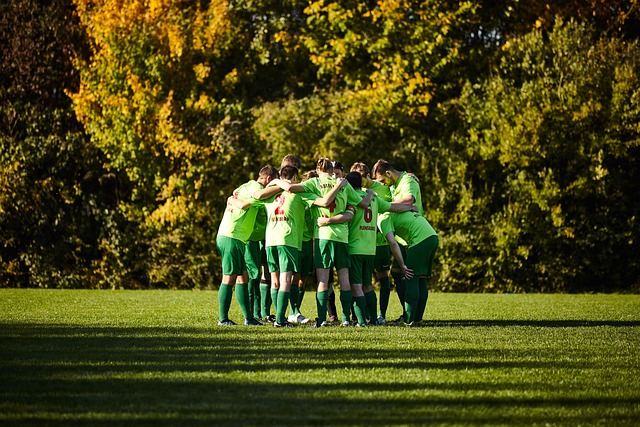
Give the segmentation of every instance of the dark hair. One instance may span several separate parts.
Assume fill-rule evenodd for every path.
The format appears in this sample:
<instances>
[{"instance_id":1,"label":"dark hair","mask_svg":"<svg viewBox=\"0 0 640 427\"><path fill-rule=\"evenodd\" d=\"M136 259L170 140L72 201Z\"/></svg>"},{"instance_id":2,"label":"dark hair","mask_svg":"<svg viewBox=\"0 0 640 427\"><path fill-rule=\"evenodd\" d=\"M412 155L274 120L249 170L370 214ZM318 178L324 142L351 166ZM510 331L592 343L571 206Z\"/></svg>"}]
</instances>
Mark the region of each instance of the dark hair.
<instances>
[{"instance_id":1,"label":"dark hair","mask_svg":"<svg viewBox=\"0 0 640 427\"><path fill-rule=\"evenodd\" d=\"M359 172L362 177L365 177L370 176L370 170L365 163L357 162L351 166L350 171L353 172Z\"/></svg>"},{"instance_id":2,"label":"dark hair","mask_svg":"<svg viewBox=\"0 0 640 427\"><path fill-rule=\"evenodd\" d=\"M337 161L333 161L335 162L332 162L334 170L337 169L344 171L344 168L341 162Z\"/></svg>"},{"instance_id":3,"label":"dark hair","mask_svg":"<svg viewBox=\"0 0 640 427\"><path fill-rule=\"evenodd\" d=\"M391 164L387 161L383 159L379 159L373 167L372 173L372 177L374 177L378 174L384 175L387 171L391 170L395 170Z\"/></svg>"},{"instance_id":4,"label":"dark hair","mask_svg":"<svg viewBox=\"0 0 640 427\"><path fill-rule=\"evenodd\" d=\"M332 173L334 169L334 167L332 163L328 158L324 157L323 157L318 160L316 168L320 171L327 173Z\"/></svg>"},{"instance_id":5,"label":"dark hair","mask_svg":"<svg viewBox=\"0 0 640 427\"><path fill-rule=\"evenodd\" d=\"M299 171L301 168L301 162L300 158L294 155L286 155L282 160L281 162L280 169L284 168L286 166L293 166L297 168Z\"/></svg>"},{"instance_id":6,"label":"dark hair","mask_svg":"<svg viewBox=\"0 0 640 427\"><path fill-rule=\"evenodd\" d=\"M302 181L305 181L311 178L318 177L318 174L316 170L309 170L302 175Z\"/></svg>"},{"instance_id":7,"label":"dark hair","mask_svg":"<svg viewBox=\"0 0 640 427\"><path fill-rule=\"evenodd\" d=\"M285 166L281 169L280 174L281 178L289 180L298 175L298 170L295 166L287 165L289 166Z\"/></svg>"},{"instance_id":8,"label":"dark hair","mask_svg":"<svg viewBox=\"0 0 640 427\"><path fill-rule=\"evenodd\" d=\"M261 178L265 178L269 177L273 179L277 179L279 175L278 171L272 166L268 165L262 168L259 172L259 177Z\"/></svg>"},{"instance_id":9,"label":"dark hair","mask_svg":"<svg viewBox=\"0 0 640 427\"><path fill-rule=\"evenodd\" d=\"M353 171L346 174L345 178L351 185L354 189L360 189L362 186L362 177L360 173L355 171Z\"/></svg>"}]
</instances>

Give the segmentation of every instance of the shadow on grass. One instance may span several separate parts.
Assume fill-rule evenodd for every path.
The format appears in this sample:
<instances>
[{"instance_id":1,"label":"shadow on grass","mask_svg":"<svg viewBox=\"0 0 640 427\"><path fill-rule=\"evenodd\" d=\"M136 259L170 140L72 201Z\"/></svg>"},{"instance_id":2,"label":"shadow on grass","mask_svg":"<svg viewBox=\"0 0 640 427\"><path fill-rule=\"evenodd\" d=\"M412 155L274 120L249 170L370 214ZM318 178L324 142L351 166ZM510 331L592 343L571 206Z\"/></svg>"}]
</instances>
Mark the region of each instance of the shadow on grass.
<instances>
[{"instance_id":1,"label":"shadow on grass","mask_svg":"<svg viewBox=\"0 0 640 427\"><path fill-rule=\"evenodd\" d=\"M600 327L604 326L615 327L636 327L640 326L640 321L626 321L604 320L433 320L428 322L427 326L439 327L524 327L561 328L590 327Z\"/></svg>"},{"instance_id":2,"label":"shadow on grass","mask_svg":"<svg viewBox=\"0 0 640 427\"><path fill-rule=\"evenodd\" d=\"M236 328L111 328L0 324L0 425L123 425L190 425L351 425L374 426L464 423L471 425L596 424L605 419L611 424L630 425L637 416L640 399L589 393L573 396L571 387L539 380L522 381L516 376L511 380L495 381L490 374L503 369L516 371L597 369L596 363L586 360L562 361L550 354L544 359L533 359L524 351L456 347L448 348L411 348L378 346L374 348L330 348L326 335L306 334L303 341L283 333L278 340L273 334ZM512 322L441 322L434 326L514 326ZM477 375L481 380L462 382L442 380L447 375ZM428 379L436 372L445 373L436 381Z\"/></svg>"}]
</instances>

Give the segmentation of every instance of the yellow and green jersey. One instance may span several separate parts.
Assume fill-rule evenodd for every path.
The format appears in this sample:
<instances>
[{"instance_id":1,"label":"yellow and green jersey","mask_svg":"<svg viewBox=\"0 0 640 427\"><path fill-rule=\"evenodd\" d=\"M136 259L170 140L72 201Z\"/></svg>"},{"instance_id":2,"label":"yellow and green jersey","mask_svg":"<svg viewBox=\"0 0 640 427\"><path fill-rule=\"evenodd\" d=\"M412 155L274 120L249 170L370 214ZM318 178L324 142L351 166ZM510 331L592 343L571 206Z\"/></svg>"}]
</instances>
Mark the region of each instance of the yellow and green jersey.
<instances>
[{"instance_id":1,"label":"yellow and green jersey","mask_svg":"<svg viewBox=\"0 0 640 427\"><path fill-rule=\"evenodd\" d=\"M348 223L349 227L349 242L348 246L350 255L375 255L376 249L377 224L378 214L389 211L391 204L377 196L373 196L369 207L365 208L358 207L355 209L354 218ZM366 196L366 192L362 190L356 192L362 197Z\"/></svg>"},{"instance_id":2,"label":"yellow and green jersey","mask_svg":"<svg viewBox=\"0 0 640 427\"><path fill-rule=\"evenodd\" d=\"M267 213L267 221L265 243L266 247L273 246L287 246L294 247L301 251L305 224L305 213L307 209L318 197L317 195L308 193L298 193L282 192L264 201L264 205Z\"/></svg>"},{"instance_id":3,"label":"yellow and green jersey","mask_svg":"<svg viewBox=\"0 0 640 427\"><path fill-rule=\"evenodd\" d=\"M373 190L380 199L385 201L391 203L393 199L392 200L391 190L388 186L384 185L377 181L371 181L371 185L369 189ZM378 231L376 234L376 246L388 246L388 243L385 237Z\"/></svg>"},{"instance_id":4,"label":"yellow and green jersey","mask_svg":"<svg viewBox=\"0 0 640 427\"><path fill-rule=\"evenodd\" d=\"M348 206L356 206L363 200L349 184L340 189L336 197L329 207L325 208L321 207L316 207L318 217L320 216L330 218L346 211ZM314 227L314 237L320 239L348 243L348 223L334 224L321 227ZM336 183L335 178L323 177L315 177L301 183L305 192L312 193L322 197L331 191Z\"/></svg>"},{"instance_id":5,"label":"yellow and green jersey","mask_svg":"<svg viewBox=\"0 0 640 427\"><path fill-rule=\"evenodd\" d=\"M421 191L418 182L410 175L405 172L403 172L392 188L392 200L396 200L404 198L408 196L412 196L416 199L414 203L418 209L418 213L422 216L424 215L424 211L421 198Z\"/></svg>"},{"instance_id":6,"label":"yellow and green jersey","mask_svg":"<svg viewBox=\"0 0 640 427\"><path fill-rule=\"evenodd\" d=\"M264 188L261 184L254 180L252 180L233 190L233 197L239 199L251 202L252 206L248 209L244 210L228 205L226 208L218 230L218 235L234 238L246 243L253 232L255 223L256 216L258 212L259 202L252 197L255 192Z\"/></svg>"},{"instance_id":7,"label":"yellow and green jersey","mask_svg":"<svg viewBox=\"0 0 640 427\"><path fill-rule=\"evenodd\" d=\"M437 234L426 218L415 212L393 213L389 212L383 214L378 217L378 227L385 237L389 232L393 232L396 236L401 238L406 241L409 248L432 236Z\"/></svg>"}]
</instances>

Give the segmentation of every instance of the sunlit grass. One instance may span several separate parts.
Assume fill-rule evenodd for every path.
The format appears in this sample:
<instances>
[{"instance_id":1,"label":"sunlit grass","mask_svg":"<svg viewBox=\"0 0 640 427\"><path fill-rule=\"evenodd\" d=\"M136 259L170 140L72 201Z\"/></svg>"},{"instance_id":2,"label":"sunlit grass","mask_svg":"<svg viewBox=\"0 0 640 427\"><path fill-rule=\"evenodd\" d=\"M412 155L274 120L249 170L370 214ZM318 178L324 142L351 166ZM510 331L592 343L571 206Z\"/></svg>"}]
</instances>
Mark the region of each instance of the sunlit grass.
<instances>
[{"instance_id":1,"label":"sunlit grass","mask_svg":"<svg viewBox=\"0 0 640 427\"><path fill-rule=\"evenodd\" d=\"M350 425L373 426L406 425L638 425L640 407L640 295L506 295L432 294L428 306L429 327L411 329L387 326L364 329L332 327L316 330L310 327L279 330L272 327L217 327L217 294L213 292L161 291L61 291L0 289L0 425L212 425ZM310 316L314 313L313 293L306 294L303 312ZM390 318L399 316L399 305L393 294ZM240 313L234 301L231 317L240 322Z\"/></svg>"}]
</instances>

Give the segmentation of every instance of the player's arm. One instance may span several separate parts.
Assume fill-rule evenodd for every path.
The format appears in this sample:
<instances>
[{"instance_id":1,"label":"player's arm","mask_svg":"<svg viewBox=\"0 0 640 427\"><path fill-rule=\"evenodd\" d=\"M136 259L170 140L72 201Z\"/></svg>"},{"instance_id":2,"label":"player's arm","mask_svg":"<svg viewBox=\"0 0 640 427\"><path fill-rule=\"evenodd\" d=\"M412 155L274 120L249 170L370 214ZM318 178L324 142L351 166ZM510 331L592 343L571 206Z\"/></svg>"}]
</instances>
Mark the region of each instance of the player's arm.
<instances>
[{"instance_id":1,"label":"player's arm","mask_svg":"<svg viewBox=\"0 0 640 427\"><path fill-rule=\"evenodd\" d=\"M418 212L418 211L417 207L413 204L406 204L394 202L390 204L389 212L400 213L409 211L414 212Z\"/></svg>"},{"instance_id":2,"label":"player's arm","mask_svg":"<svg viewBox=\"0 0 640 427\"><path fill-rule=\"evenodd\" d=\"M348 222L352 220L354 215L351 211L348 210L344 212L336 215L332 217L321 217L317 218L317 222L318 226L334 225Z\"/></svg>"},{"instance_id":3,"label":"player's arm","mask_svg":"<svg viewBox=\"0 0 640 427\"><path fill-rule=\"evenodd\" d=\"M240 209L245 210L251 207L251 203L242 199L238 199L233 196L230 196L227 200L227 204L237 208Z\"/></svg>"},{"instance_id":4,"label":"player's arm","mask_svg":"<svg viewBox=\"0 0 640 427\"><path fill-rule=\"evenodd\" d=\"M399 204L414 205L415 201L415 197L412 195L408 195L403 197L395 199L394 199L393 203L395 204Z\"/></svg>"},{"instance_id":5,"label":"player's arm","mask_svg":"<svg viewBox=\"0 0 640 427\"><path fill-rule=\"evenodd\" d=\"M282 190L292 192L292 193L303 192L305 191L304 187L300 184L293 184L285 180L277 179L271 181L271 184L273 184Z\"/></svg>"},{"instance_id":6,"label":"player's arm","mask_svg":"<svg viewBox=\"0 0 640 427\"><path fill-rule=\"evenodd\" d=\"M361 199L363 200L357 205L362 208L367 208L370 206L371 202L372 199L375 194L374 190L369 189L367 191L367 195Z\"/></svg>"},{"instance_id":7,"label":"player's arm","mask_svg":"<svg viewBox=\"0 0 640 427\"><path fill-rule=\"evenodd\" d=\"M414 275L413 270L408 268L405 264L400 247L396 240L393 232L388 232L385 236L386 240L388 241L390 250L394 258L400 266L402 273L406 279L411 279Z\"/></svg>"},{"instance_id":8,"label":"player's arm","mask_svg":"<svg viewBox=\"0 0 640 427\"><path fill-rule=\"evenodd\" d=\"M324 196L313 201L315 205L322 207L328 207L334 201L340 190L342 188L348 184L348 181L345 179L339 178L331 191Z\"/></svg>"},{"instance_id":9,"label":"player's arm","mask_svg":"<svg viewBox=\"0 0 640 427\"><path fill-rule=\"evenodd\" d=\"M351 185L345 186L345 190L347 193L347 198L348 202L362 208L368 208L375 193L373 190L369 189L365 192L367 192L366 196L361 197Z\"/></svg>"},{"instance_id":10,"label":"player's arm","mask_svg":"<svg viewBox=\"0 0 640 427\"><path fill-rule=\"evenodd\" d=\"M264 188L260 190L255 191L253 194L253 198L257 200L263 200L273 196L277 194L282 191L282 190L283 189L276 185L271 185L269 186ZM272 183L277 180L271 180Z\"/></svg>"}]
</instances>

